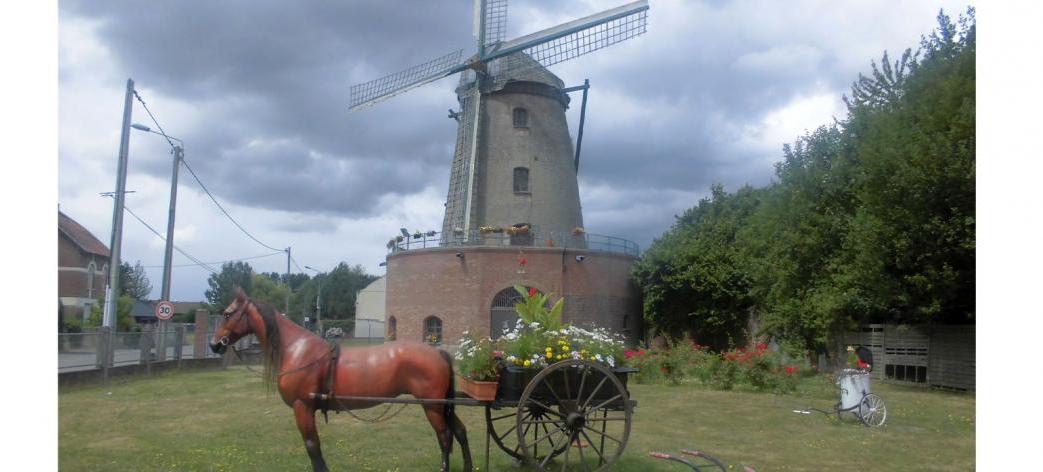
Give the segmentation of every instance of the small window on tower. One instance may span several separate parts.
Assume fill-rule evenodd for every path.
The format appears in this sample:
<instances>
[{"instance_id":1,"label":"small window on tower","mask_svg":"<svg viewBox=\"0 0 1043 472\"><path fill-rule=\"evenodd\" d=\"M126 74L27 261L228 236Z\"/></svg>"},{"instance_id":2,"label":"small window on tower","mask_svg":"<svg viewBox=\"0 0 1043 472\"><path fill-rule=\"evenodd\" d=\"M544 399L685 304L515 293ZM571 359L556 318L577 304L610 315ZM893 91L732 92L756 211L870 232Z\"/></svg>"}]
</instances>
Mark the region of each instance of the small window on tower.
<instances>
[{"instance_id":1,"label":"small window on tower","mask_svg":"<svg viewBox=\"0 0 1043 472\"><path fill-rule=\"evenodd\" d=\"M513 188L516 193L529 193L529 169L525 167L514 167L513 182Z\"/></svg>"},{"instance_id":2,"label":"small window on tower","mask_svg":"<svg viewBox=\"0 0 1043 472\"><path fill-rule=\"evenodd\" d=\"M516 128L528 128L528 111L524 108L514 108L513 113L513 126Z\"/></svg>"}]
</instances>

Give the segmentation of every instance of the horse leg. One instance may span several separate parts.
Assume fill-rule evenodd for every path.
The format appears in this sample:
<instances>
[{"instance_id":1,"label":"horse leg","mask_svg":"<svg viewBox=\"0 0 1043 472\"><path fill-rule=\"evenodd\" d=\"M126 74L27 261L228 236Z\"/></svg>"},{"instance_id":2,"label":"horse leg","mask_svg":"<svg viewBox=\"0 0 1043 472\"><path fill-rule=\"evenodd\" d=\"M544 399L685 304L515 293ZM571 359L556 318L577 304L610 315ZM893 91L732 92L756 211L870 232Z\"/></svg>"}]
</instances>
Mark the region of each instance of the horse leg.
<instances>
[{"instance_id":1,"label":"horse leg","mask_svg":"<svg viewBox=\"0 0 1043 472\"><path fill-rule=\"evenodd\" d=\"M295 400L293 407L298 428L302 436L308 454L315 472L328 472L328 468L322 456L315 418L314 414L315 410L300 400Z\"/></svg>"},{"instance_id":2,"label":"horse leg","mask_svg":"<svg viewBox=\"0 0 1043 472\"><path fill-rule=\"evenodd\" d=\"M449 459L452 443L452 434L447 423L444 411L444 407L440 405L424 405L425 413L434 430L442 452L442 459L441 472L449 472Z\"/></svg>"},{"instance_id":3,"label":"horse leg","mask_svg":"<svg viewBox=\"0 0 1043 472\"><path fill-rule=\"evenodd\" d=\"M472 460L468 442L466 429L462 422L455 413L454 409L448 409L447 414L449 425L453 435L460 444L463 455L464 465L464 470L470 472L472 469Z\"/></svg>"}]
</instances>

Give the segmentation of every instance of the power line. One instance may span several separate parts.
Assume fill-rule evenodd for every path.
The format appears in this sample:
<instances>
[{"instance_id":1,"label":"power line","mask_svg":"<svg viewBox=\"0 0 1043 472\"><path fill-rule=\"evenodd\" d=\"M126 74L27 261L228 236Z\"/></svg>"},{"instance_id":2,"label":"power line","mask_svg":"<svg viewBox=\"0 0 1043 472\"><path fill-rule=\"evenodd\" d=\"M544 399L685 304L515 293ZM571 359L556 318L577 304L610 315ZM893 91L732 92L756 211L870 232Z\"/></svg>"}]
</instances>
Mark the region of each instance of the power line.
<instances>
[{"instance_id":1,"label":"power line","mask_svg":"<svg viewBox=\"0 0 1043 472\"><path fill-rule=\"evenodd\" d=\"M153 122L159 130L162 136L167 140L169 145L174 149L175 146L165 132L145 103L136 90L133 90L134 95L141 104Z\"/></svg>"},{"instance_id":2,"label":"power line","mask_svg":"<svg viewBox=\"0 0 1043 472\"><path fill-rule=\"evenodd\" d=\"M238 262L263 258L281 254L285 251L278 251L261 255L219 261L207 262L205 263L209 265L222 265L227 263ZM179 265L174 265L171 267L192 267L200 265L198 264L183 264ZM148 268L162 268L162 265L147 265L141 267Z\"/></svg>"},{"instance_id":3,"label":"power line","mask_svg":"<svg viewBox=\"0 0 1043 472\"><path fill-rule=\"evenodd\" d=\"M232 223L251 239L264 247L274 251L286 252L286 250L272 247L262 242L247 231L232 217L216 199L206 187L191 168L186 160L182 157L181 161L199 185L210 198ZM163 129L138 93L134 90L134 94L147 113L171 147L175 147Z\"/></svg>"},{"instance_id":4,"label":"power line","mask_svg":"<svg viewBox=\"0 0 1043 472\"><path fill-rule=\"evenodd\" d=\"M182 158L182 162L199 185L209 197L233 224L251 239L264 247L274 251L286 252L286 250L273 247L262 242L255 237L239 224L217 200L206 187L192 169L186 160Z\"/></svg>"},{"instance_id":5,"label":"power line","mask_svg":"<svg viewBox=\"0 0 1043 472\"><path fill-rule=\"evenodd\" d=\"M175 245L173 247L180 253L200 266L212 273L216 274L219 272L209 265L192 256L180 248ZM162 240L166 240L161 234L137 215L128 207L124 204L124 210L131 214L136 219Z\"/></svg>"},{"instance_id":6,"label":"power line","mask_svg":"<svg viewBox=\"0 0 1043 472\"><path fill-rule=\"evenodd\" d=\"M303 273L304 271L294 258L291 255L290 259L294 265L295 266L297 267L298 271Z\"/></svg>"}]
</instances>

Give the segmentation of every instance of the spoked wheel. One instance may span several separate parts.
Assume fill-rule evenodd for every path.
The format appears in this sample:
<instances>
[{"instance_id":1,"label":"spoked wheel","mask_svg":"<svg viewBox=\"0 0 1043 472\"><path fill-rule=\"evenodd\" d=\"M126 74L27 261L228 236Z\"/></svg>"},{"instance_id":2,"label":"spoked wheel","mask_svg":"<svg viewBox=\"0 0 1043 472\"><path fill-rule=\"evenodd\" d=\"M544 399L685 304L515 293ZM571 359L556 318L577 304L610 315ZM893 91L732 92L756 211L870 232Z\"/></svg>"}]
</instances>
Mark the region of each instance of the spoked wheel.
<instances>
[{"instance_id":1,"label":"spoked wheel","mask_svg":"<svg viewBox=\"0 0 1043 472\"><path fill-rule=\"evenodd\" d=\"M858 409L860 419L866 426L873 427L880 426L885 422L887 415L887 411L882 397L872 393L870 393L863 396Z\"/></svg>"},{"instance_id":2,"label":"spoked wheel","mask_svg":"<svg viewBox=\"0 0 1043 472\"><path fill-rule=\"evenodd\" d=\"M518 427L518 409L510 408L496 409L486 406L485 411L487 427L494 443L502 450L519 461L525 461L525 457L522 451L516 431ZM530 424L536 421L542 421L547 419L548 414L538 409L532 409L525 412L524 424ZM545 441L533 452L538 459L543 459L549 451L558 454L564 451L564 445L551 451ZM530 428L531 432L527 433L527 437L534 440L538 438L537 433L542 433L542 429Z\"/></svg>"},{"instance_id":3,"label":"spoked wheel","mask_svg":"<svg viewBox=\"0 0 1043 472\"><path fill-rule=\"evenodd\" d=\"M555 470L607 470L621 455L627 443L631 425L632 407L625 387L609 369L599 364L580 360L565 360L552 365L537 374L525 388L518 403L517 425L516 429L518 444L526 462L542 471Z\"/></svg>"}]
</instances>

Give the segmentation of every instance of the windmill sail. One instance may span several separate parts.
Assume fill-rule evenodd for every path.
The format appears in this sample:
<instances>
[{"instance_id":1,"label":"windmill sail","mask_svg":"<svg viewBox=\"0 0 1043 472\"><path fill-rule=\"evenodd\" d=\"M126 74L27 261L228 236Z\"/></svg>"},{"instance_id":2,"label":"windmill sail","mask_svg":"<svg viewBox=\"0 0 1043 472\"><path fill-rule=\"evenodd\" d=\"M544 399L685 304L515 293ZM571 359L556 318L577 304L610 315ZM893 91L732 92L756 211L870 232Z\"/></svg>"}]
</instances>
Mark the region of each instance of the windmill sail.
<instances>
[{"instance_id":1,"label":"windmill sail","mask_svg":"<svg viewBox=\"0 0 1043 472\"><path fill-rule=\"evenodd\" d=\"M501 42L505 39L506 35L507 13L507 0L485 0L484 20L484 38L480 30L480 25L476 23L475 33L482 41L482 46L486 48ZM481 0L476 0L476 14L479 14Z\"/></svg>"},{"instance_id":2,"label":"windmill sail","mask_svg":"<svg viewBox=\"0 0 1043 472\"><path fill-rule=\"evenodd\" d=\"M371 106L378 102L402 93L411 89L442 78L464 69L465 65L461 63L462 50L458 50L424 63L384 77L352 86L351 93L350 109L354 111Z\"/></svg>"}]
</instances>

